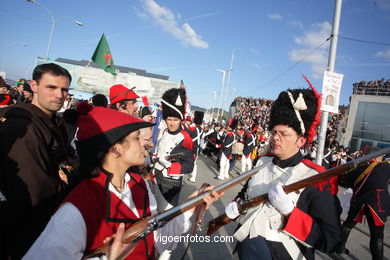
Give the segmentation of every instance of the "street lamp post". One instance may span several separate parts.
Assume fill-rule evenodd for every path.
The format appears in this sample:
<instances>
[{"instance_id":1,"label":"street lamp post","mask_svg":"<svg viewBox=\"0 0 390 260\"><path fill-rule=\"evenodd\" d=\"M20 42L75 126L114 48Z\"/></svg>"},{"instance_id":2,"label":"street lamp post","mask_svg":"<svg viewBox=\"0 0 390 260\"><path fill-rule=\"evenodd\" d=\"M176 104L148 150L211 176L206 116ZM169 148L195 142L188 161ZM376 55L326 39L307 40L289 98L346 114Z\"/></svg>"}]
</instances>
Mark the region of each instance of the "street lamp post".
<instances>
[{"instance_id":1,"label":"street lamp post","mask_svg":"<svg viewBox=\"0 0 390 260\"><path fill-rule=\"evenodd\" d=\"M220 111L221 109L220 110L222 103L222 99L225 81L226 72L228 71L225 70L215 69L216 71L224 73L223 74L221 88L219 103L219 106L218 107L216 120L218 123ZM221 119L222 117L223 112L221 110Z\"/></svg>"},{"instance_id":2,"label":"street lamp post","mask_svg":"<svg viewBox=\"0 0 390 260\"><path fill-rule=\"evenodd\" d=\"M26 0L26 1L37 4L38 5L42 7L49 15L51 19L51 28L48 45L46 54L45 59L47 61L49 56L51 45L53 35L55 26L58 21L63 20L68 20L72 21L76 24L80 26L83 26L83 23L72 18L64 17L62 17L55 19L51 12L46 6L39 2L35 0Z\"/></svg>"},{"instance_id":3,"label":"street lamp post","mask_svg":"<svg viewBox=\"0 0 390 260\"><path fill-rule=\"evenodd\" d=\"M210 122L211 123L214 116L214 114L213 116L216 101L216 97L217 91L209 91L212 92L214 94L214 98L213 100L211 109Z\"/></svg>"}]
</instances>

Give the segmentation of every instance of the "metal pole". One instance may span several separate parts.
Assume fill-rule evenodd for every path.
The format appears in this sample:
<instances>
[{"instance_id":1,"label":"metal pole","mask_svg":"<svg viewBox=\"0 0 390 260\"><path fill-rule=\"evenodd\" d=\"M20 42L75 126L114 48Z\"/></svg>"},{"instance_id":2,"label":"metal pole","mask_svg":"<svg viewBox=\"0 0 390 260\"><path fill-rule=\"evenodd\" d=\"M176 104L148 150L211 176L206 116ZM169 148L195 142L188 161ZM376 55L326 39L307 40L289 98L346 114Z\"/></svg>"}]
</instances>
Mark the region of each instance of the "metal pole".
<instances>
[{"instance_id":1,"label":"metal pole","mask_svg":"<svg viewBox=\"0 0 390 260\"><path fill-rule=\"evenodd\" d=\"M330 48L328 62L328 71L333 72L335 64L336 53L338 38L339 29L339 25L341 13L342 0L335 0L335 5L333 23ZM316 157L316 164L322 165L322 163L324 152L324 148L326 136L327 127L328 119L329 112L323 110L322 116L319 137L319 142Z\"/></svg>"},{"instance_id":2,"label":"metal pole","mask_svg":"<svg viewBox=\"0 0 390 260\"><path fill-rule=\"evenodd\" d=\"M51 29L49 37L48 45L45 58L46 63L48 59L51 46L52 39L55 25L59 20L66 19L73 21L75 23L80 26L82 26L84 25L80 22L71 18L63 17L61 17L55 20L53 15L49 8L47 7L43 4L35 0L26 0L29 2L34 3L40 6L49 14L51 20L52 26L51 24Z\"/></svg>"},{"instance_id":3,"label":"metal pole","mask_svg":"<svg viewBox=\"0 0 390 260\"><path fill-rule=\"evenodd\" d=\"M58 20L54 20L52 16L51 19L52 17L52 23L49 39L46 55L45 59L47 63L48 59L51 46L52 39L54 31L54 29L55 25Z\"/></svg>"},{"instance_id":4,"label":"metal pole","mask_svg":"<svg viewBox=\"0 0 390 260\"><path fill-rule=\"evenodd\" d=\"M224 102L225 101L226 103L227 99L229 86L231 73L233 71L232 66L233 68L233 63L235 55L235 49L233 49L233 51L231 59L230 67L228 71L228 77L226 85L226 90Z\"/></svg>"},{"instance_id":5,"label":"metal pole","mask_svg":"<svg viewBox=\"0 0 390 260\"><path fill-rule=\"evenodd\" d=\"M221 108L222 103L222 99L224 87L225 76L226 74L226 70L217 70L219 69L215 70L223 73L221 88L219 104L217 114L216 120L218 123L219 119L219 116ZM222 110L221 112L221 119L222 117Z\"/></svg>"},{"instance_id":6,"label":"metal pole","mask_svg":"<svg viewBox=\"0 0 390 260\"><path fill-rule=\"evenodd\" d=\"M214 116L214 110L215 106L216 98L217 91L210 91L214 94L214 98L212 103L211 112L209 123L211 123Z\"/></svg>"}]
</instances>

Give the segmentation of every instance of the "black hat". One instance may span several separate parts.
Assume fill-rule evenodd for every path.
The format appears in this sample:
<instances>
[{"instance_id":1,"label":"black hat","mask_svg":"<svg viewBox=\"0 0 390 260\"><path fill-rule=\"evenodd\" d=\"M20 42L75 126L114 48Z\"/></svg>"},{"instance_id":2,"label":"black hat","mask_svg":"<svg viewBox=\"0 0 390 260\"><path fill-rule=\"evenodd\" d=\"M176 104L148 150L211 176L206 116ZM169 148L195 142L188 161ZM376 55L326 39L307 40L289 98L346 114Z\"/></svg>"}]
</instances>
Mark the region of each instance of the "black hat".
<instances>
[{"instance_id":1,"label":"black hat","mask_svg":"<svg viewBox=\"0 0 390 260\"><path fill-rule=\"evenodd\" d=\"M96 106L107 107L108 103L107 97L105 95L101 94L95 94L92 98L92 102L93 106Z\"/></svg>"},{"instance_id":2,"label":"black hat","mask_svg":"<svg viewBox=\"0 0 390 260\"><path fill-rule=\"evenodd\" d=\"M259 126L255 123L252 123L252 125L250 127L251 132L253 133L257 131L258 127Z\"/></svg>"},{"instance_id":3,"label":"black hat","mask_svg":"<svg viewBox=\"0 0 390 260\"><path fill-rule=\"evenodd\" d=\"M233 128L233 130L237 128L238 124L238 120L234 118L231 118L228 125L232 130Z\"/></svg>"},{"instance_id":4,"label":"black hat","mask_svg":"<svg viewBox=\"0 0 390 260\"><path fill-rule=\"evenodd\" d=\"M32 93L34 92L32 91L30 85L28 83L24 83L23 86L23 91L26 91Z\"/></svg>"},{"instance_id":5,"label":"black hat","mask_svg":"<svg viewBox=\"0 0 390 260\"><path fill-rule=\"evenodd\" d=\"M305 78L308 82L311 88L312 89L289 89L280 93L277 99L272 106L271 111L269 125L269 129L272 130L277 125L287 125L295 130L298 135L308 137L308 141L311 142L316 133L315 129L320 121L320 96L315 89L311 85L309 81Z\"/></svg>"},{"instance_id":6,"label":"black hat","mask_svg":"<svg viewBox=\"0 0 390 260\"><path fill-rule=\"evenodd\" d=\"M140 113L140 117L142 118L147 115L151 115L152 114L151 111L148 106L145 106L141 108Z\"/></svg>"},{"instance_id":7,"label":"black hat","mask_svg":"<svg viewBox=\"0 0 390 260\"><path fill-rule=\"evenodd\" d=\"M203 121L204 116L204 112L200 111L195 111L194 114L194 123L197 125L201 125Z\"/></svg>"},{"instance_id":8,"label":"black hat","mask_svg":"<svg viewBox=\"0 0 390 260\"><path fill-rule=\"evenodd\" d=\"M162 99L162 113L163 119L165 119L169 117L175 117L184 120L185 111L186 97L186 93L185 89L173 88L174 89L170 89L163 94Z\"/></svg>"}]
</instances>

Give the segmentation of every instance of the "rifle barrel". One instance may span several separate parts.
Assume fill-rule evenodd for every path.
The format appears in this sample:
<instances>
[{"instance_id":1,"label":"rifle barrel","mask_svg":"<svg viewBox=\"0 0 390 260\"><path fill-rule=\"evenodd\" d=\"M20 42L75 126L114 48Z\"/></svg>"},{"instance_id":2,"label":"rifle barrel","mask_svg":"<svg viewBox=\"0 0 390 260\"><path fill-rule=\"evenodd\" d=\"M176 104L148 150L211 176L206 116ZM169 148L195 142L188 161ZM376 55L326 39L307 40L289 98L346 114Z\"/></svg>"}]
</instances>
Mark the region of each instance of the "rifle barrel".
<instances>
[{"instance_id":1,"label":"rifle barrel","mask_svg":"<svg viewBox=\"0 0 390 260\"><path fill-rule=\"evenodd\" d=\"M360 166L362 164L372 159L376 158L385 154L390 153L390 146L356 159L349 162L327 170L321 173L313 175L309 177L296 182L289 185L283 186L284 192L289 193L295 191L331 178L344 174L353 170ZM224 225L231 222L224 213L209 222L209 226L207 231L207 235L211 235ZM249 208L257 206L263 203L268 201L268 194L266 193L251 199L247 202L238 206L240 212L241 212ZM249 172L246 172L244 175ZM260 168L256 169L259 170Z\"/></svg>"},{"instance_id":2,"label":"rifle barrel","mask_svg":"<svg viewBox=\"0 0 390 260\"><path fill-rule=\"evenodd\" d=\"M188 200L182 204L167 210L157 215L154 220L158 222L163 221L169 220L199 204L203 202L203 198L206 192L211 195L211 191L207 191L198 195L195 197ZM251 177L260 170L266 166L260 166L252 169L220 185L216 187L213 191L220 193L241 182Z\"/></svg>"}]
</instances>

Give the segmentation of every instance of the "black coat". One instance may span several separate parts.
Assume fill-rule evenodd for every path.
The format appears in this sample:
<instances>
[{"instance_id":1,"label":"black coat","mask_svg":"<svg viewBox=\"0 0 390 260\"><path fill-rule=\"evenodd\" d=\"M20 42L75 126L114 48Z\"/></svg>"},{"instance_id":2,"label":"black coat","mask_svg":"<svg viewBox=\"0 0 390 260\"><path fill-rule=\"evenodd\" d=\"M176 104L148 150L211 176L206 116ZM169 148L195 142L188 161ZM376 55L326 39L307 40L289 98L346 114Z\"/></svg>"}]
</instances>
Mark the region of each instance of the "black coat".
<instances>
[{"instance_id":1,"label":"black coat","mask_svg":"<svg viewBox=\"0 0 390 260\"><path fill-rule=\"evenodd\" d=\"M367 176L358 183L354 184L357 179L372 162L368 163L370 164L358 168L347 176L346 181L347 186L353 188L353 195L351 199L350 208L348 215L352 217L356 217L360 211L361 208L365 205L369 206L384 223L390 214L390 197L388 191L388 185L390 177L390 165L388 162L378 163Z\"/></svg>"},{"instance_id":2,"label":"black coat","mask_svg":"<svg viewBox=\"0 0 390 260\"><path fill-rule=\"evenodd\" d=\"M0 191L6 198L7 212L0 212L2 216L7 216L5 223L1 223L1 230L10 231L5 236L2 232L2 237L7 239L6 246L14 257L10 259L18 259L25 253L43 230L55 210L66 194L66 186L58 177L59 164L74 158L70 147L67 141L65 129L55 114L51 118L33 104L21 104L11 106L0 111L0 116L6 119L0 126L0 161L1 165L0 182Z\"/></svg>"}]
</instances>

